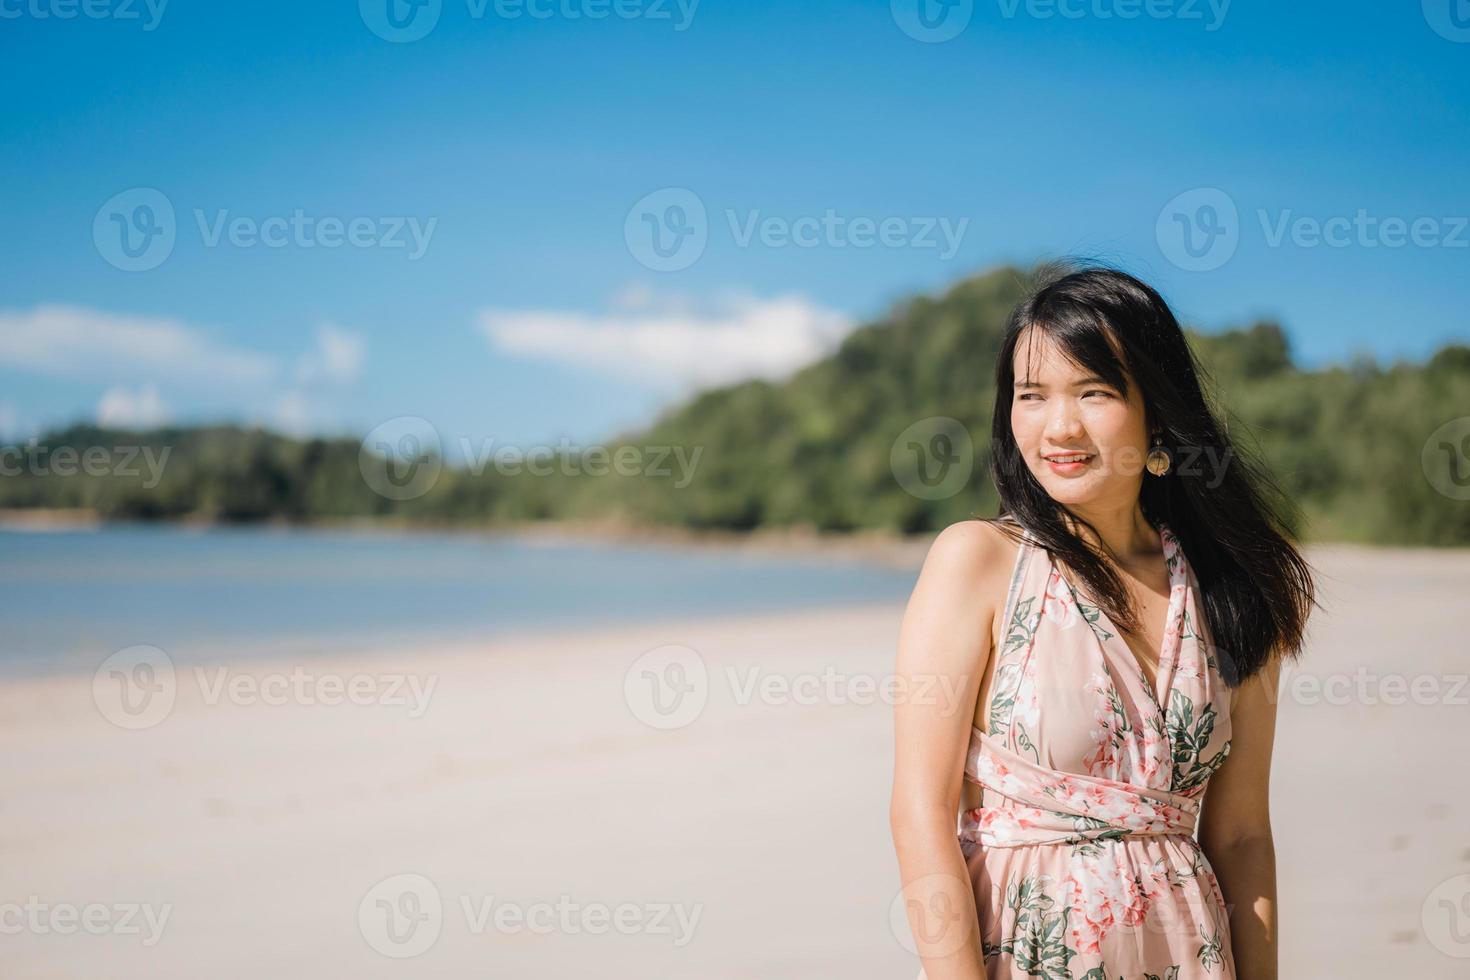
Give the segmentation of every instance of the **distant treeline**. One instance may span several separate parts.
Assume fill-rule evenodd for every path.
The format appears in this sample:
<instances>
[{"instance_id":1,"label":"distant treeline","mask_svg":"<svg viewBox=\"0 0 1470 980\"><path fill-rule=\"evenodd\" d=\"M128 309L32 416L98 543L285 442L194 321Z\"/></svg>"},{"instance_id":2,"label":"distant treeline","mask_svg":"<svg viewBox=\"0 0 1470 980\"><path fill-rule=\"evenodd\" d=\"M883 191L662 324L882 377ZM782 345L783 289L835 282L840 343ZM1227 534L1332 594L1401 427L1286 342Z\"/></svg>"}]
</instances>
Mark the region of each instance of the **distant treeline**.
<instances>
[{"instance_id":1,"label":"distant treeline","mask_svg":"<svg viewBox=\"0 0 1470 980\"><path fill-rule=\"evenodd\" d=\"M111 519L312 520L378 518L418 523L503 524L546 519L595 520L726 529L805 525L827 530L882 529L922 533L997 507L987 473L994 366L1007 313L1027 287L1027 273L1003 268L962 282L939 298L918 297L847 337L836 353L779 384L756 380L707 391L664 413L650 426L590 450L527 459L536 466L440 464L438 458L386 459L350 439L300 439L233 427L165 428L136 433L79 426L46 434L33 445L0 449L0 508L85 508ZM1284 332L1262 322L1251 328L1190 337L1235 441L1263 461L1303 518L1297 531L1308 539L1442 545L1470 545L1470 346L1446 345L1426 363L1380 366L1368 358L1317 372L1294 367ZM926 471L942 464L960 468L937 484Z\"/></svg>"}]
</instances>

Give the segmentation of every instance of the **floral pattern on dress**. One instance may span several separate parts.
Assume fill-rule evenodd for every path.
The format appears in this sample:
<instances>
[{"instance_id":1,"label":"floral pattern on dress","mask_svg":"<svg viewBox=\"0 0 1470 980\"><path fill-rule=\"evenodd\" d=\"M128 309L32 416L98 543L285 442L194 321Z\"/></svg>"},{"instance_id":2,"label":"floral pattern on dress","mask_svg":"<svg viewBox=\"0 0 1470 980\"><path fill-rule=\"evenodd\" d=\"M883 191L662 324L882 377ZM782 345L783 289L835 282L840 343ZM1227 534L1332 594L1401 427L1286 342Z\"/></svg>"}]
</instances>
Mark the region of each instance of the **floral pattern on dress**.
<instances>
[{"instance_id":1,"label":"floral pattern on dress","mask_svg":"<svg viewBox=\"0 0 1470 980\"><path fill-rule=\"evenodd\" d=\"M1206 785L1228 756L1230 742L1229 694L1204 631L1196 580L1178 538L1163 524L1159 529L1171 584L1154 685L1124 638L1098 607L1080 599L1050 557L1029 532L1016 557L983 730L973 729L965 775L985 788L983 805L960 814L960 841L974 881L988 977L1073 980L1234 980L1228 921L1217 879L1193 835Z\"/></svg>"}]
</instances>

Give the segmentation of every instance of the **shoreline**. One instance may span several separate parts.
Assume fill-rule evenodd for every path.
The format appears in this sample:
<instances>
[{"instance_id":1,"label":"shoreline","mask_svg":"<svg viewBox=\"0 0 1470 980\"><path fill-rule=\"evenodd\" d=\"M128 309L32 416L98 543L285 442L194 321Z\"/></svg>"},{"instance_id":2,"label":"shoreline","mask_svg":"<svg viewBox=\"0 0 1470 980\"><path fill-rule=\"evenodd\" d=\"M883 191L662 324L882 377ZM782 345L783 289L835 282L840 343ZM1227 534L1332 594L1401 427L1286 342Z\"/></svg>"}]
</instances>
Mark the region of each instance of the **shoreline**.
<instances>
[{"instance_id":1,"label":"shoreline","mask_svg":"<svg viewBox=\"0 0 1470 980\"><path fill-rule=\"evenodd\" d=\"M651 525L609 520L549 520L497 525L419 522L390 519L357 518L292 521L277 519L246 523L193 519L160 521L110 520L89 509L0 509L0 531L43 533L154 527L187 530L204 530L339 531L376 535L469 534L492 538L509 538L550 545L599 543L704 548L787 555L807 553L816 557L849 557L904 569L919 567L933 534L907 536L881 531L830 532L804 526L759 528L749 531L698 529L669 525Z\"/></svg>"},{"instance_id":2,"label":"shoreline","mask_svg":"<svg viewBox=\"0 0 1470 980\"><path fill-rule=\"evenodd\" d=\"M221 522L210 520L128 521L107 520L91 509L0 509L0 530L24 533L57 533L145 527L197 530L333 531L374 535L470 534L490 538L505 538L551 546L592 544L637 545L854 561L917 573L937 532L906 535L883 530L823 531L810 526L762 527L746 531L643 524L617 520L546 520L497 525L415 522L392 519L358 518L293 521L277 519L248 523ZM1455 556L1470 553L1470 547L1444 547L1429 545L1378 544L1350 541L1310 540L1297 543L1305 554L1371 555L1384 558L1442 555L1453 562Z\"/></svg>"},{"instance_id":3,"label":"shoreline","mask_svg":"<svg viewBox=\"0 0 1470 980\"><path fill-rule=\"evenodd\" d=\"M451 628L415 636L407 633L369 641L348 638L334 643L309 634L273 638L262 641L243 641L238 638L212 640L190 646L193 656L169 658L178 672L213 671L222 667L239 674L272 674L287 666L308 663L319 672L352 665L385 666L414 648L423 661L447 660L468 662L488 650L503 648L520 650L539 646L592 645L623 634L644 633L679 634L704 629L737 631L756 620L774 626L864 615L902 617L904 600L878 600L825 601L794 607L722 612L696 611L660 616L637 614L573 623L519 624L502 629ZM0 662L0 691L31 685L40 687L94 675L98 665L70 659L51 667L34 661L23 661L33 669L10 674ZM399 661L413 666L412 658Z\"/></svg>"}]
</instances>

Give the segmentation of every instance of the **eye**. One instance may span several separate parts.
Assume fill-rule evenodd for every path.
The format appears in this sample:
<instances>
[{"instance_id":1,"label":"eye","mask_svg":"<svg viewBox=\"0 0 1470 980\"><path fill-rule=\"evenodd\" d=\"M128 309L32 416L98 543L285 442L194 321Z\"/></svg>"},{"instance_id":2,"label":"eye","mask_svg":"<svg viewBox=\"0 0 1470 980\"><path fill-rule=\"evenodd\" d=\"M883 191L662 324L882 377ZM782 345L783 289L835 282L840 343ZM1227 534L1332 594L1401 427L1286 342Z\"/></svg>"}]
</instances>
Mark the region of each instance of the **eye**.
<instances>
[{"instance_id":1,"label":"eye","mask_svg":"<svg viewBox=\"0 0 1470 980\"><path fill-rule=\"evenodd\" d=\"M1084 398L1090 395L1100 395L1106 398L1112 397L1112 393L1104 389L1091 389L1083 393Z\"/></svg>"},{"instance_id":2,"label":"eye","mask_svg":"<svg viewBox=\"0 0 1470 980\"><path fill-rule=\"evenodd\" d=\"M1017 395L1017 400L1023 401L1031 399L1039 399L1041 395L1027 391L1026 393L1021 393Z\"/></svg>"}]
</instances>

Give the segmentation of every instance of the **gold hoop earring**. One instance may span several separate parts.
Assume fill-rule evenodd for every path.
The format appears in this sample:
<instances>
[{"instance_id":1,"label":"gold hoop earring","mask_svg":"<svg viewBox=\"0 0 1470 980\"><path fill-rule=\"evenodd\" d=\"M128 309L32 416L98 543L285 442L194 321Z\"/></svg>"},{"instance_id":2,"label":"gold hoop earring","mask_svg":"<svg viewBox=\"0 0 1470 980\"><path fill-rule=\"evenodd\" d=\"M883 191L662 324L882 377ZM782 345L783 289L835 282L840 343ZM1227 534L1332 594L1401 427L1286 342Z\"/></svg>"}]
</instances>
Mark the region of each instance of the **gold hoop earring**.
<instances>
[{"instance_id":1,"label":"gold hoop earring","mask_svg":"<svg viewBox=\"0 0 1470 980\"><path fill-rule=\"evenodd\" d=\"M1161 435L1156 433L1153 438L1153 445L1147 454L1145 461L1145 466L1149 473L1155 476L1161 476L1169 472L1173 463L1173 453L1163 444Z\"/></svg>"}]
</instances>

